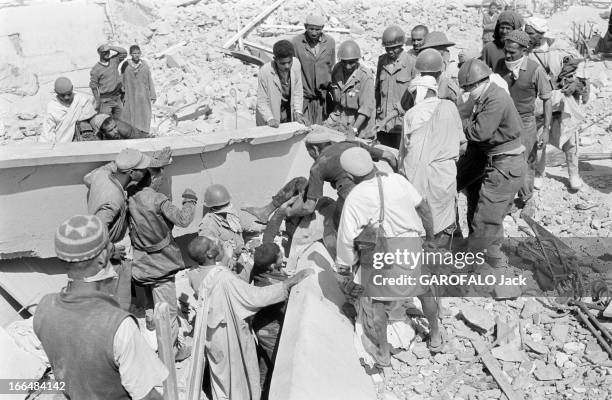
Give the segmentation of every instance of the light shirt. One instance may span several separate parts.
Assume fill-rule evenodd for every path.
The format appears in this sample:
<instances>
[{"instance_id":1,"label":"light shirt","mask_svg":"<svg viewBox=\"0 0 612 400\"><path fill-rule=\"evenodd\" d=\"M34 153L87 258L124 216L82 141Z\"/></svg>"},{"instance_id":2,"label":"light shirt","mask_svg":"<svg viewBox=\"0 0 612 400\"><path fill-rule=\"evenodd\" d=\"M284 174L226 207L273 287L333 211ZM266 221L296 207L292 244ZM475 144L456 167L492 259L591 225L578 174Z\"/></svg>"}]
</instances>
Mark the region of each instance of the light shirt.
<instances>
[{"instance_id":1,"label":"light shirt","mask_svg":"<svg viewBox=\"0 0 612 400\"><path fill-rule=\"evenodd\" d=\"M380 207L378 183L376 177L357 184L350 192L345 201L338 230L337 245L337 256L336 260L338 264L352 266L358 261L358 255L354 247L354 240L368 224L378 222ZM383 191L385 216L382 225L388 237L418 237L424 234L424 229L420 218L415 208L423 199L413 185L401 175L395 173L391 173L385 176L381 176Z\"/></svg>"},{"instance_id":2,"label":"light shirt","mask_svg":"<svg viewBox=\"0 0 612 400\"><path fill-rule=\"evenodd\" d=\"M146 342L134 320L131 318L125 318L115 333L113 344L113 350L114 360L119 370L122 385L129 394L133 400L143 399L154 387L162 385L164 380L168 377L169 372L165 366Z\"/></svg>"}]
</instances>

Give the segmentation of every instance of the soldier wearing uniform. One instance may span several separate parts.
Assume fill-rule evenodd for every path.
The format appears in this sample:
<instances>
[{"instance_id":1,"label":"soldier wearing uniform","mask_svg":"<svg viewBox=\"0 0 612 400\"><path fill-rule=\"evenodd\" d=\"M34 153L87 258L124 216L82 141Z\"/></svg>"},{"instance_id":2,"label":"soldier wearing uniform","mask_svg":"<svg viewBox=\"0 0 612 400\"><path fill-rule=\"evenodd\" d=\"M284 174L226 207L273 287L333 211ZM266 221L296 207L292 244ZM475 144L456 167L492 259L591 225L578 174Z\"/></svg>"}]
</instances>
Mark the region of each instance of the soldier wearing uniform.
<instances>
[{"instance_id":1,"label":"soldier wearing uniform","mask_svg":"<svg viewBox=\"0 0 612 400\"><path fill-rule=\"evenodd\" d=\"M503 236L503 219L510 209L513 200L522 184L526 168L524 154L525 149L521 142L521 120L511 98L505 91L490 80L491 70L482 60L472 59L464 63L459 71L459 84L475 103L474 111L470 118L463 120L463 127L468 143L467 151L458 161L457 187L459 191L466 189L468 203L469 243L474 251L486 249L486 257L491 265L499 266L502 256L500 247Z\"/></svg>"},{"instance_id":2,"label":"soldier wearing uniform","mask_svg":"<svg viewBox=\"0 0 612 400\"><path fill-rule=\"evenodd\" d=\"M324 125L345 133L349 139L356 136L363 137L371 136L369 127L374 117L375 108L374 95L374 80L371 72L359 62L361 58L361 51L357 43L352 40L347 40L340 45L338 55L340 62L335 65L332 71L332 90L334 101L334 111L326 121Z\"/></svg>"},{"instance_id":3,"label":"soldier wearing uniform","mask_svg":"<svg viewBox=\"0 0 612 400\"><path fill-rule=\"evenodd\" d=\"M389 26L383 33L382 43L385 48L385 54L379 55L375 83L376 117L376 128L378 140L381 144L395 148L399 148L402 129L402 120L400 116L403 112L400 102L402 95L406 92L411 81L416 76L415 63L415 57L404 50L405 34L399 26ZM388 120L387 116L394 111L400 111L395 118Z\"/></svg>"}]
</instances>

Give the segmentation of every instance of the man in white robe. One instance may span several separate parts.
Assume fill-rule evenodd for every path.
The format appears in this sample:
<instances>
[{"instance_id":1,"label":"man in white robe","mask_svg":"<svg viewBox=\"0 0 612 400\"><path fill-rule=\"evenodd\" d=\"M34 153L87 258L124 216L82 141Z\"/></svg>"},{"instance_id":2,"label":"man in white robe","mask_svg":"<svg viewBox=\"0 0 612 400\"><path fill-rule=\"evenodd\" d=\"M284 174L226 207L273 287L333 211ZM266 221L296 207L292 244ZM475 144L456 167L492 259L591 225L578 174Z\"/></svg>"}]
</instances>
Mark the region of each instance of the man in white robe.
<instances>
[{"instance_id":1,"label":"man in white robe","mask_svg":"<svg viewBox=\"0 0 612 400\"><path fill-rule=\"evenodd\" d=\"M281 283L263 287L253 286L242 280L225 266L216 265L216 260L222 256L220 246L213 240L204 236L198 236L188 246L189 256L200 265L188 272L189 280L197 295L203 298L206 332L205 356L210 368L213 400L248 399L259 400L261 391L260 377L255 340L247 320L262 308L285 300L293 286L314 272L311 268L301 271Z\"/></svg>"},{"instance_id":2,"label":"man in white robe","mask_svg":"<svg viewBox=\"0 0 612 400\"><path fill-rule=\"evenodd\" d=\"M415 187L420 194L427 200L433 215L434 234L441 240L446 240L455 232L456 209L456 162L459 156L461 146L465 147L467 142L463 132L461 120L456 105L451 101L437 98L437 81L431 76L419 76L412 81L408 90L413 93L415 104L404 116L404 127L399 152L399 170Z\"/></svg>"},{"instance_id":3,"label":"man in white robe","mask_svg":"<svg viewBox=\"0 0 612 400\"><path fill-rule=\"evenodd\" d=\"M67 143L73 141L77 122L91 119L96 113L93 102L93 98L80 93L75 93L71 82L68 78L60 77L55 81L54 88L56 95L49 103L47 107L47 114L43 123L43 130L38 142L57 143Z\"/></svg>"}]
</instances>

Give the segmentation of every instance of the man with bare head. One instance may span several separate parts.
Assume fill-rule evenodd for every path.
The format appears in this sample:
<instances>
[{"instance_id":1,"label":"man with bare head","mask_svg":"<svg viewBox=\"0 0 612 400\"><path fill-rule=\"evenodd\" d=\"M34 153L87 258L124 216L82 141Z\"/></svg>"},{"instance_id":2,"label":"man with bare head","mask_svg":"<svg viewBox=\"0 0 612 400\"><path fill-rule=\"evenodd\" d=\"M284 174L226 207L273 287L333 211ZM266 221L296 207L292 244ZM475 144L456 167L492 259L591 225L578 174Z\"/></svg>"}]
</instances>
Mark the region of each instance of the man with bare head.
<instances>
[{"instance_id":1,"label":"man with bare head","mask_svg":"<svg viewBox=\"0 0 612 400\"><path fill-rule=\"evenodd\" d=\"M282 282L264 287L253 286L239 278L225 266L214 265L221 252L219 242L204 236L198 236L188 246L188 255L200 265L188 273L190 281L197 295L203 299L201 315L206 316L206 322L203 327L202 337L206 338L206 355L210 368L213 399L259 399L261 391L260 376L254 338L247 320L263 307L283 301L287 298L292 287L313 273L312 269L303 270Z\"/></svg>"},{"instance_id":2,"label":"man with bare head","mask_svg":"<svg viewBox=\"0 0 612 400\"><path fill-rule=\"evenodd\" d=\"M416 56L420 51L423 44L424 44L425 38L429 32L428 28L423 25L417 25L412 29L411 34L412 49L409 52Z\"/></svg>"},{"instance_id":3,"label":"man with bare head","mask_svg":"<svg viewBox=\"0 0 612 400\"><path fill-rule=\"evenodd\" d=\"M91 97L73 91L73 84L67 77L58 77L54 84L54 90L56 95L49 103L47 107L47 113L43 125L43 131L39 139L40 142L64 143L73 141L75 137L75 129L78 122L91 119L95 114L94 105Z\"/></svg>"}]
</instances>

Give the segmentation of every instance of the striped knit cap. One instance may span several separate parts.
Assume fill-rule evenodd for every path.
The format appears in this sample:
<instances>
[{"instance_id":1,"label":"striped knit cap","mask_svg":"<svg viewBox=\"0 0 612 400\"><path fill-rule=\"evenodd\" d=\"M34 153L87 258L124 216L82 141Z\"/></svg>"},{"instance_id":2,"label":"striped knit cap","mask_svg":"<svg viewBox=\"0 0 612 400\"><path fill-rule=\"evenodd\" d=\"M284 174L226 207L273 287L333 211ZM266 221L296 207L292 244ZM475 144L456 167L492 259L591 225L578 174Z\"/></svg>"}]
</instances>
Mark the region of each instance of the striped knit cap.
<instances>
[{"instance_id":1,"label":"striped knit cap","mask_svg":"<svg viewBox=\"0 0 612 400\"><path fill-rule=\"evenodd\" d=\"M108 232L107 228L97 216L91 215L75 215L62 223L57 230L55 236L55 249L58 258L68 262L78 262L92 259L98 255L106 247L109 240Z\"/></svg>"}]
</instances>

